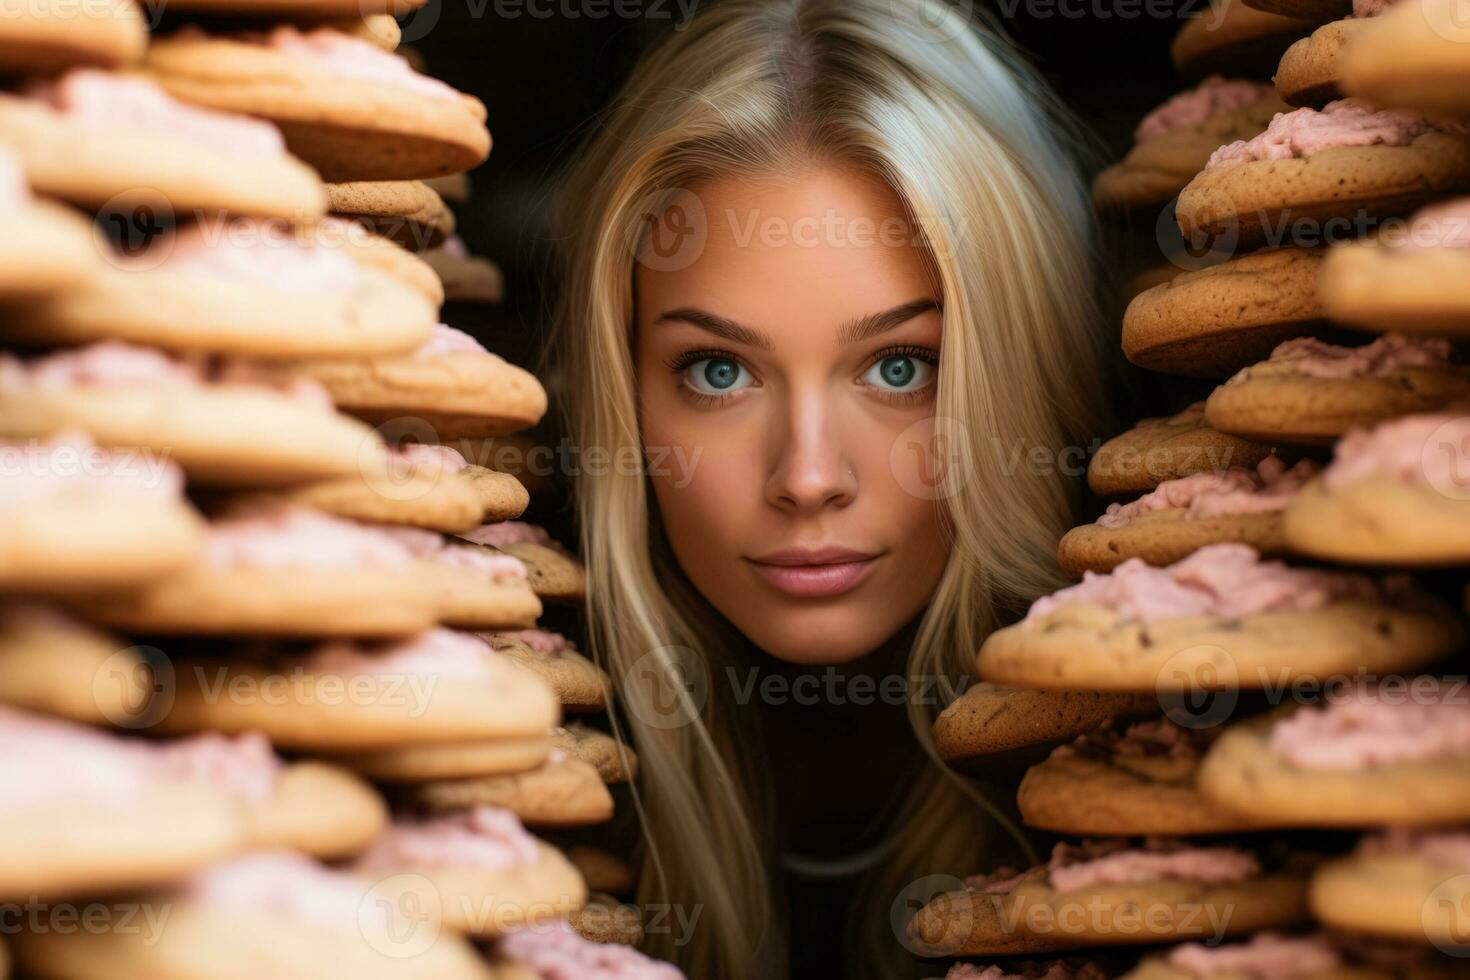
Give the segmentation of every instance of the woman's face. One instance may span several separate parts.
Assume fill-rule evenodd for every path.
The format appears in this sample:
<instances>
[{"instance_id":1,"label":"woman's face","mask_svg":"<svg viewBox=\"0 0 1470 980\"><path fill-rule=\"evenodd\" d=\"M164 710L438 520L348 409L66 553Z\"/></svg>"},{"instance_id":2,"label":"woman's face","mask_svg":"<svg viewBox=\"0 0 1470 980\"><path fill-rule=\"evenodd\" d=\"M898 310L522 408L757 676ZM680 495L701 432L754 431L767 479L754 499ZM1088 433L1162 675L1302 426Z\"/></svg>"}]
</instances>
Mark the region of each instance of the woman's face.
<instances>
[{"instance_id":1,"label":"woman's face","mask_svg":"<svg viewBox=\"0 0 1470 980\"><path fill-rule=\"evenodd\" d=\"M797 663L842 663L872 652L928 605L948 556L934 493L926 494L918 446L928 445L941 340L940 299L898 197L883 183L854 170L814 167L798 176L713 180L687 189L702 205L705 239L692 261L639 263L636 274L636 351L642 434L662 520L680 566L699 591L754 644L775 657Z\"/></svg>"}]
</instances>

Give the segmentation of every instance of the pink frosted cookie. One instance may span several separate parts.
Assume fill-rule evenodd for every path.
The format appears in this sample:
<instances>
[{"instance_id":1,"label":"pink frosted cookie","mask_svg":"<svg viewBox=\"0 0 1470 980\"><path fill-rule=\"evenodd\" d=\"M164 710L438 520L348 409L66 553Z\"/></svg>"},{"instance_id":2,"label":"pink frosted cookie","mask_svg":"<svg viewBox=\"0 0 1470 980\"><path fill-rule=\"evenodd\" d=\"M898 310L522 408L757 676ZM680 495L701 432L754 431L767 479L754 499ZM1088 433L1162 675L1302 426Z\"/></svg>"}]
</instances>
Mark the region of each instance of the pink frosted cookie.
<instances>
[{"instance_id":1,"label":"pink frosted cookie","mask_svg":"<svg viewBox=\"0 0 1470 980\"><path fill-rule=\"evenodd\" d=\"M1078 578L1086 571L1107 572L1131 557L1158 566L1172 564L1205 545L1232 542L1249 545L1265 555L1286 550L1281 530L1282 511L1320 468L1314 461L1303 460L1290 467L1273 455L1262 460L1253 470L1242 467L1202 472L1168 481L1127 504L1113 503L1096 522L1070 530L1059 543L1058 558L1065 573Z\"/></svg>"},{"instance_id":2,"label":"pink frosted cookie","mask_svg":"<svg viewBox=\"0 0 1470 980\"><path fill-rule=\"evenodd\" d=\"M501 551L516 558L525 564L533 590L546 601L556 603L573 603L581 601L585 594L586 584L585 571L580 562L546 532L544 528L523 522L509 521L487 524L459 535L466 540Z\"/></svg>"},{"instance_id":3,"label":"pink frosted cookie","mask_svg":"<svg viewBox=\"0 0 1470 980\"><path fill-rule=\"evenodd\" d=\"M1206 403L1206 419L1214 428L1246 438L1276 440L1306 445L1330 443L1353 428L1368 427L1408 413L1437 411L1458 400L1470 398L1470 369L1458 363L1448 340L1387 334L1359 347L1336 346L1311 338L1300 338L1279 344L1268 358L1242 370L1214 390Z\"/></svg>"},{"instance_id":4,"label":"pink frosted cookie","mask_svg":"<svg viewBox=\"0 0 1470 980\"><path fill-rule=\"evenodd\" d=\"M436 628L402 640L372 642L339 640L302 652L292 647L247 648L228 658L183 657L174 663L175 693L156 726L173 733L261 731L283 748L340 753L343 764L352 765L352 753L417 746L542 736L559 718L557 706L545 683L495 653L473 635Z\"/></svg>"},{"instance_id":5,"label":"pink frosted cookie","mask_svg":"<svg viewBox=\"0 0 1470 980\"><path fill-rule=\"evenodd\" d=\"M1170 416L1140 420L1133 428L1105 442L1093 455L1088 465L1088 484L1093 491L1102 495L1125 494L1151 490L1163 482L1200 472L1240 467L1253 468L1275 451L1272 446L1219 432L1211 427L1205 417L1205 402L1198 402Z\"/></svg>"},{"instance_id":6,"label":"pink frosted cookie","mask_svg":"<svg viewBox=\"0 0 1470 980\"><path fill-rule=\"evenodd\" d=\"M1470 560L1470 490L1465 484L1464 437L1470 434L1470 415L1455 412L1402 416L1369 429L1351 429L1335 446L1333 460L1320 478L1307 486L1286 511L1283 523L1285 538L1294 551L1331 560L1372 565L1458 565Z\"/></svg>"},{"instance_id":7,"label":"pink frosted cookie","mask_svg":"<svg viewBox=\"0 0 1470 980\"><path fill-rule=\"evenodd\" d=\"M1381 581L1353 573L1289 567L1279 562L1264 561L1247 545L1214 543L1163 569L1130 558L1107 574L1087 573L1081 583L1035 601L1023 621L992 633L981 649L978 665L981 676L995 683L1052 688L1148 692L1197 689L1257 689L1292 677L1321 678L1350 670L1404 670L1427 663L1455 648L1462 632L1447 608L1396 580Z\"/></svg>"},{"instance_id":8,"label":"pink frosted cookie","mask_svg":"<svg viewBox=\"0 0 1470 980\"><path fill-rule=\"evenodd\" d=\"M0 437L41 438L66 429L83 429L101 446L169 458L183 468L191 481L240 487L284 486L385 468L388 457L380 439L367 426L338 414L320 385L267 372L259 363L235 359L172 355L158 349L109 341L24 359L0 354Z\"/></svg>"},{"instance_id":9,"label":"pink frosted cookie","mask_svg":"<svg viewBox=\"0 0 1470 980\"><path fill-rule=\"evenodd\" d=\"M484 805L454 815L396 821L378 841L350 867L356 875L382 881L384 893L417 898L439 909L445 926L486 939L560 918L585 904L588 892L579 872L558 850L530 835L512 811Z\"/></svg>"},{"instance_id":10,"label":"pink frosted cookie","mask_svg":"<svg viewBox=\"0 0 1470 980\"><path fill-rule=\"evenodd\" d=\"M1335 321L1359 328L1458 338L1470 337L1470 291L1463 270L1470 266L1470 198L1460 197L1416 211L1401 228L1385 229L1379 237L1331 248L1323 267L1318 290L1327 313Z\"/></svg>"},{"instance_id":11,"label":"pink frosted cookie","mask_svg":"<svg viewBox=\"0 0 1470 980\"><path fill-rule=\"evenodd\" d=\"M1327 687L1322 703L1281 710L1266 717L1232 726L1215 744L1199 770L1199 787L1208 797L1277 826L1369 827L1396 824L1421 826L1470 820L1470 696L1462 679L1389 677L1378 683L1363 681Z\"/></svg>"},{"instance_id":12,"label":"pink frosted cookie","mask_svg":"<svg viewBox=\"0 0 1470 980\"><path fill-rule=\"evenodd\" d=\"M1394 0L1353 0L1350 13L1318 28L1308 37L1295 42L1283 55L1274 79L1277 91L1285 101L1295 106L1320 106L1342 95L1341 79L1344 54L1355 38L1377 17L1394 4Z\"/></svg>"},{"instance_id":13,"label":"pink frosted cookie","mask_svg":"<svg viewBox=\"0 0 1470 980\"><path fill-rule=\"evenodd\" d=\"M143 77L80 69L0 98L0 143L13 150L36 189L91 209L106 207L123 212L148 209L179 220L225 212L301 222L319 217L325 211L325 193L317 174L289 154L278 130L266 121L184 105Z\"/></svg>"},{"instance_id":14,"label":"pink frosted cookie","mask_svg":"<svg viewBox=\"0 0 1470 980\"><path fill-rule=\"evenodd\" d=\"M507 975L524 976L529 980L676 980L684 980L684 974L672 965L652 959L624 946L593 942L580 937L566 923L553 922L508 934L496 944L493 956L498 968L506 969Z\"/></svg>"},{"instance_id":15,"label":"pink frosted cookie","mask_svg":"<svg viewBox=\"0 0 1470 980\"><path fill-rule=\"evenodd\" d=\"M968 760L982 761L1001 753L1024 752L1061 742L1104 728L1115 720L1154 716L1160 708L1154 696L1087 691L1051 691L1003 687L981 682L971 684L939 714L931 731L939 757L955 764Z\"/></svg>"},{"instance_id":16,"label":"pink frosted cookie","mask_svg":"<svg viewBox=\"0 0 1470 980\"><path fill-rule=\"evenodd\" d=\"M487 351L474 337L442 324L430 340L410 354L364 360L311 360L297 368L326 387L338 405L377 424L403 420L409 431L430 441L446 442L466 438L475 439L507 434L536 424L546 412L546 393L532 374Z\"/></svg>"},{"instance_id":17,"label":"pink frosted cookie","mask_svg":"<svg viewBox=\"0 0 1470 980\"><path fill-rule=\"evenodd\" d=\"M332 182L412 180L468 171L486 160L491 145L482 103L414 70L402 57L367 40L329 28L301 29L283 26L265 32L207 35L195 28L153 42L145 66L170 93L190 103L269 119L280 128L290 149Z\"/></svg>"},{"instance_id":18,"label":"pink frosted cookie","mask_svg":"<svg viewBox=\"0 0 1470 980\"><path fill-rule=\"evenodd\" d=\"M263 850L207 869L169 890L146 894L133 906L138 921L166 923L166 927L27 931L16 942L17 962L40 975L64 975L75 980L145 980L167 976L217 980L239 977L308 980L339 976L368 980L485 980L487 967L464 938L391 902L391 897L352 875L328 868L292 851ZM402 954L409 942L414 955Z\"/></svg>"},{"instance_id":19,"label":"pink frosted cookie","mask_svg":"<svg viewBox=\"0 0 1470 980\"><path fill-rule=\"evenodd\" d=\"M1384 950L1381 941L1369 956L1354 955L1339 938L1320 934L1296 936L1264 931L1242 942L1218 944L1193 941L1145 958L1138 967L1124 975L1125 980L1223 980L1227 978L1269 978L1273 980L1388 980L1402 976L1437 978L1442 975L1429 968L1421 972L1400 972L1400 967L1412 970L1430 966L1431 957L1418 948L1401 957L1398 950ZM1385 952L1395 963L1376 969L1373 961L1385 959Z\"/></svg>"},{"instance_id":20,"label":"pink frosted cookie","mask_svg":"<svg viewBox=\"0 0 1470 980\"><path fill-rule=\"evenodd\" d=\"M499 629L532 626L541 613L543 608L529 581L526 566L516 557L485 547L417 528L384 528L421 560L437 582L440 596L439 619L445 624L466 629Z\"/></svg>"},{"instance_id":21,"label":"pink frosted cookie","mask_svg":"<svg viewBox=\"0 0 1470 980\"><path fill-rule=\"evenodd\" d=\"M178 572L196 559L203 541L203 523L184 496L184 475L177 465L160 455L133 450L115 451L99 447L84 433L72 429L49 438L0 443L0 585L9 590L35 593L80 592L131 587Z\"/></svg>"},{"instance_id":22,"label":"pink frosted cookie","mask_svg":"<svg viewBox=\"0 0 1470 980\"><path fill-rule=\"evenodd\" d=\"M34 196L20 160L4 141L4 132L0 129L0 202L9 218L0 234L0 299L12 301L43 299L83 285L93 276L103 272L103 257L107 254L84 218L70 210Z\"/></svg>"},{"instance_id":23,"label":"pink frosted cookie","mask_svg":"<svg viewBox=\"0 0 1470 980\"><path fill-rule=\"evenodd\" d=\"M1401 215L1447 194L1470 189L1470 145L1459 125L1435 121L1407 109L1379 110L1351 99L1330 102L1322 109L1302 108L1278 115L1260 135L1219 147L1180 195L1175 215L1185 237L1197 243L1213 241L1217 247L1233 249L1298 243L1296 236L1310 234L1314 245L1346 234L1359 225Z\"/></svg>"},{"instance_id":24,"label":"pink frosted cookie","mask_svg":"<svg viewBox=\"0 0 1470 980\"><path fill-rule=\"evenodd\" d=\"M1049 757L1028 769L1018 790L1017 803L1026 825L1064 834L1091 836L1199 835L1229 833L1252 829L1257 822L1201 795L1194 785L1199 764L1220 730L1216 727L1186 728L1164 718L1090 732L1052 751Z\"/></svg>"},{"instance_id":25,"label":"pink frosted cookie","mask_svg":"<svg viewBox=\"0 0 1470 980\"><path fill-rule=\"evenodd\" d=\"M1138 847L1120 839L1057 844L1048 863L1017 873L1007 869L968 878L965 891L944 893L922 908L909 925L910 942L927 955L993 956L1037 953L1078 947L1144 944L1242 934L1264 928L1290 927L1306 918L1306 879L1298 871L1267 869L1256 854L1230 846L1196 846L1173 840L1151 839Z\"/></svg>"},{"instance_id":26,"label":"pink frosted cookie","mask_svg":"<svg viewBox=\"0 0 1470 980\"><path fill-rule=\"evenodd\" d=\"M126 592L89 595L73 600L89 616L118 628L163 634L304 637L405 636L433 626L439 615L438 581L434 570L423 566L413 552L387 532L298 507L241 508L213 520L207 527L200 556L183 570Z\"/></svg>"},{"instance_id":27,"label":"pink frosted cookie","mask_svg":"<svg viewBox=\"0 0 1470 980\"><path fill-rule=\"evenodd\" d=\"M606 704L606 693L611 690L611 680L602 669L576 650L575 644L560 634L537 629L482 634L491 646L542 677L552 686L566 711L581 712L602 710Z\"/></svg>"},{"instance_id":28,"label":"pink frosted cookie","mask_svg":"<svg viewBox=\"0 0 1470 980\"><path fill-rule=\"evenodd\" d=\"M156 345L179 351L266 358L341 357L401 353L429 340L437 319L437 310L416 291L383 271L356 263L347 252L324 245L285 222L236 218L202 220L159 238L133 256L111 255L107 267L85 286L25 307L6 320L0 335L30 344L67 345L107 340Z\"/></svg>"},{"instance_id":29,"label":"pink frosted cookie","mask_svg":"<svg viewBox=\"0 0 1470 980\"><path fill-rule=\"evenodd\" d=\"M460 238L450 237L442 246L425 254L424 258L432 267L444 285L446 300L450 302L484 304L498 304L504 300L504 277L500 268L489 259L469 253Z\"/></svg>"},{"instance_id":30,"label":"pink frosted cookie","mask_svg":"<svg viewBox=\"0 0 1470 980\"><path fill-rule=\"evenodd\" d=\"M1398 827L1363 838L1353 854L1323 866L1312 879L1310 898L1314 915L1328 927L1380 937L1422 941L1427 937L1444 949L1454 949L1464 941L1455 926L1459 912L1470 897L1470 834L1463 827L1416 829Z\"/></svg>"},{"instance_id":31,"label":"pink frosted cookie","mask_svg":"<svg viewBox=\"0 0 1470 980\"><path fill-rule=\"evenodd\" d=\"M412 788L411 799L430 813L447 814L485 805L510 809L526 825L538 827L580 827L603 823L613 817L613 799L596 767L553 747L543 764L537 768L512 774L426 781Z\"/></svg>"},{"instance_id":32,"label":"pink frosted cookie","mask_svg":"<svg viewBox=\"0 0 1470 980\"><path fill-rule=\"evenodd\" d=\"M1194 88L1175 95L1142 119L1135 130L1135 143L1123 160L1101 172L1092 186L1095 203L1103 210L1127 210L1159 206L1171 200L1202 167L1212 152L1221 144L1253 136L1263 130L1274 114L1287 108L1266 84L1212 75Z\"/></svg>"},{"instance_id":33,"label":"pink frosted cookie","mask_svg":"<svg viewBox=\"0 0 1470 980\"><path fill-rule=\"evenodd\" d=\"M444 243L455 232L456 222L454 214L439 194L422 181L361 181L327 185L329 208L333 214L356 221L393 241L412 253L421 254Z\"/></svg>"}]
</instances>

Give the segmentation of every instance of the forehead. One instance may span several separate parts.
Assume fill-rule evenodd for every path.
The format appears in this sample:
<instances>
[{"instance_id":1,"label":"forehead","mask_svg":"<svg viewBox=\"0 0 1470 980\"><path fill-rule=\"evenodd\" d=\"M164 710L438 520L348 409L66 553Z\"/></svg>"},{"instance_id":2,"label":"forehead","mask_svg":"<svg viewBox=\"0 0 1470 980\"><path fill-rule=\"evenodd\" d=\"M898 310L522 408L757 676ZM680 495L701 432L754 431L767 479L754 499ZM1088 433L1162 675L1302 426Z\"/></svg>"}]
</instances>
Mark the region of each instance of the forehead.
<instances>
[{"instance_id":1,"label":"forehead","mask_svg":"<svg viewBox=\"0 0 1470 980\"><path fill-rule=\"evenodd\" d=\"M850 319L934 294L925 254L898 195L884 182L858 169L815 166L797 173L708 179L687 188L698 205L692 223L704 236L692 262L669 271L640 265L637 272L640 319L650 320L666 309L695 306L754 327L775 329L797 323L838 325Z\"/></svg>"}]
</instances>

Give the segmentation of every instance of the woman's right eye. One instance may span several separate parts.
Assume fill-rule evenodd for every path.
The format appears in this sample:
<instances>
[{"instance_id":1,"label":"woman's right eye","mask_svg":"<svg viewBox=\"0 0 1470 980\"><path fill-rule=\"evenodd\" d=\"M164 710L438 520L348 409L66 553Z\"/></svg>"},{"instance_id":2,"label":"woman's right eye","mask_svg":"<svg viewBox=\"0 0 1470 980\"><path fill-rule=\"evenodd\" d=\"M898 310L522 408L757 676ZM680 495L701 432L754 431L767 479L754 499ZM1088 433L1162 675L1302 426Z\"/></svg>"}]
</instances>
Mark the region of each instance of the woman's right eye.
<instances>
[{"instance_id":1,"label":"woman's right eye","mask_svg":"<svg viewBox=\"0 0 1470 980\"><path fill-rule=\"evenodd\" d=\"M752 379L748 370L736 360L720 357L710 357L694 361L684 368L685 383L700 395L719 396L750 386Z\"/></svg>"}]
</instances>

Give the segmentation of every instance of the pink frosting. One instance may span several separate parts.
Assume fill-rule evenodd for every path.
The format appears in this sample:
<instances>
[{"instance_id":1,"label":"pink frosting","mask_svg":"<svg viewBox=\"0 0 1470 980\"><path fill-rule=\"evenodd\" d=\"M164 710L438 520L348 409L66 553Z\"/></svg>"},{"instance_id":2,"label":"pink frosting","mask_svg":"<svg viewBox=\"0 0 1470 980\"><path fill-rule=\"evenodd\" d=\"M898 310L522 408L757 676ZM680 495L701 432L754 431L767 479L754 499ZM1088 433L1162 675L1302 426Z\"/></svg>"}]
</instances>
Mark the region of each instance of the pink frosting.
<instances>
[{"instance_id":1,"label":"pink frosting","mask_svg":"<svg viewBox=\"0 0 1470 980\"><path fill-rule=\"evenodd\" d=\"M97 447L86 433L69 429L46 440L34 440L24 444L0 443L0 506L13 505L77 489L97 490L163 500L182 498L185 482L183 471L170 460L140 453L118 453Z\"/></svg>"},{"instance_id":2,"label":"pink frosting","mask_svg":"<svg viewBox=\"0 0 1470 980\"><path fill-rule=\"evenodd\" d=\"M1085 754L1118 756L1131 758L1171 756L1177 758L1197 754L1217 736L1218 729L1186 729L1165 717L1153 720L1135 723L1120 732L1116 728L1079 736L1072 744L1072 749Z\"/></svg>"},{"instance_id":3,"label":"pink frosting","mask_svg":"<svg viewBox=\"0 0 1470 980\"><path fill-rule=\"evenodd\" d=\"M561 653L574 648L570 641L562 634L536 629L520 630L513 634L533 652L554 654Z\"/></svg>"},{"instance_id":4,"label":"pink frosting","mask_svg":"<svg viewBox=\"0 0 1470 980\"><path fill-rule=\"evenodd\" d=\"M994 965L982 968L975 964L959 963L952 965L945 976L945 980L1107 980L1108 975L1101 967L1088 963L1075 968L1063 961L1058 960L1047 963L1025 962L1004 968Z\"/></svg>"},{"instance_id":5,"label":"pink frosting","mask_svg":"<svg viewBox=\"0 0 1470 980\"><path fill-rule=\"evenodd\" d=\"M1047 870L1053 890L1064 892L1104 885L1166 880L1185 880L1213 883L1238 882L1259 874L1262 868L1254 855L1234 847L1191 847L1176 841L1148 840L1143 848L1128 848L1123 841L1096 842L1079 846L1057 844Z\"/></svg>"},{"instance_id":6,"label":"pink frosting","mask_svg":"<svg viewBox=\"0 0 1470 980\"><path fill-rule=\"evenodd\" d=\"M148 768L146 746L127 741L86 726L24 713L0 706L0 737L7 749L0 767L0 809L13 810L62 802L98 805L118 805L130 803L157 781L158 774Z\"/></svg>"},{"instance_id":7,"label":"pink frosting","mask_svg":"<svg viewBox=\"0 0 1470 980\"><path fill-rule=\"evenodd\" d=\"M964 879L964 884L967 889L984 894L1010 894L1022 881L1025 875L1008 866L1004 866L987 873L972 875Z\"/></svg>"},{"instance_id":8,"label":"pink frosting","mask_svg":"<svg viewBox=\"0 0 1470 980\"><path fill-rule=\"evenodd\" d=\"M198 784L250 803L259 804L268 802L274 793L277 780L284 766L272 749L269 741L262 733L252 732L233 737L215 733L204 734L160 745L153 754L154 763L165 778Z\"/></svg>"},{"instance_id":9,"label":"pink frosting","mask_svg":"<svg viewBox=\"0 0 1470 980\"><path fill-rule=\"evenodd\" d=\"M1462 197L1421 209L1411 217L1405 236L1393 242L1396 248L1411 250L1434 248L1470 248L1470 197Z\"/></svg>"},{"instance_id":10,"label":"pink frosting","mask_svg":"<svg viewBox=\"0 0 1470 980\"><path fill-rule=\"evenodd\" d=\"M1267 363L1288 365L1292 371L1309 377L1338 380L1385 376L1408 367L1426 367L1447 364L1453 352L1451 343L1443 338L1411 337L1400 334L1385 334L1367 345L1352 347L1333 345L1311 337L1296 338L1282 343L1273 349ZM1226 384L1238 383L1250 377L1254 367L1247 367L1231 378Z\"/></svg>"},{"instance_id":11,"label":"pink frosting","mask_svg":"<svg viewBox=\"0 0 1470 980\"><path fill-rule=\"evenodd\" d=\"M1212 947L1197 943L1184 944L1173 949L1167 956L1169 964L1201 980L1224 975L1237 976L1246 975L1255 980L1285 980L1328 972L1342 967L1341 959L1326 938L1318 936L1296 938L1261 932L1245 943Z\"/></svg>"},{"instance_id":12,"label":"pink frosting","mask_svg":"<svg viewBox=\"0 0 1470 980\"><path fill-rule=\"evenodd\" d=\"M241 909L291 922L304 922L323 927L356 931L359 927L359 910L365 895L362 883L348 875L330 870L295 852L273 851L252 854L213 866L191 879L185 893L193 900L234 909Z\"/></svg>"},{"instance_id":13,"label":"pink frosting","mask_svg":"<svg viewBox=\"0 0 1470 980\"><path fill-rule=\"evenodd\" d=\"M1315 462L1303 459L1290 469L1278 457L1268 456L1259 463L1255 471L1241 467L1197 473L1162 483L1154 490L1127 504L1112 503L1097 521L1098 526L1115 529L1131 525L1147 514L1168 509L1185 509L1185 518L1196 519L1222 516L1268 513L1282 510L1308 480L1315 476L1319 468Z\"/></svg>"},{"instance_id":14,"label":"pink frosting","mask_svg":"<svg viewBox=\"0 0 1470 980\"><path fill-rule=\"evenodd\" d=\"M1275 90L1270 85L1240 80L1228 80L1218 75L1207 78L1194 89L1177 94L1156 108L1140 121L1135 131L1135 140L1140 142L1158 137L1172 131L1198 125L1210 116L1256 104Z\"/></svg>"},{"instance_id":15,"label":"pink frosting","mask_svg":"<svg viewBox=\"0 0 1470 980\"><path fill-rule=\"evenodd\" d=\"M410 867L437 867L494 870L534 864L540 857L539 845L511 811L489 806L483 806L455 815L415 822L397 821L355 864L358 870L378 870Z\"/></svg>"},{"instance_id":16,"label":"pink frosting","mask_svg":"<svg viewBox=\"0 0 1470 980\"><path fill-rule=\"evenodd\" d=\"M322 293L348 295L362 278L359 267L342 252L299 239L285 223L238 217L221 226L197 221L168 239L160 239L150 250L162 255L161 262L147 252L140 260L167 272L223 279L272 291L307 294Z\"/></svg>"},{"instance_id":17,"label":"pink frosting","mask_svg":"<svg viewBox=\"0 0 1470 980\"><path fill-rule=\"evenodd\" d=\"M1402 827L1393 827L1380 834L1364 837L1357 848L1358 853L1367 856L1410 856L1419 858L1433 865L1459 874L1470 873L1470 830L1431 830Z\"/></svg>"},{"instance_id":18,"label":"pink frosting","mask_svg":"<svg viewBox=\"0 0 1470 980\"><path fill-rule=\"evenodd\" d=\"M453 473L462 472L469 464L462 454L452 448L440 445L406 442L394 448L394 457L413 470L421 468L442 470Z\"/></svg>"},{"instance_id":19,"label":"pink frosting","mask_svg":"<svg viewBox=\"0 0 1470 980\"><path fill-rule=\"evenodd\" d=\"M1352 0L1352 18L1368 18L1378 16L1394 4L1395 0Z\"/></svg>"},{"instance_id":20,"label":"pink frosting","mask_svg":"<svg viewBox=\"0 0 1470 980\"><path fill-rule=\"evenodd\" d=\"M1323 109L1301 108L1277 114L1263 132L1250 139L1227 144L1215 150L1206 163L1205 170L1257 161L1303 158L1323 150L1337 147L1404 146L1435 127L1420 113L1402 109L1374 110L1352 99L1340 99L1327 104Z\"/></svg>"},{"instance_id":21,"label":"pink frosting","mask_svg":"<svg viewBox=\"0 0 1470 980\"><path fill-rule=\"evenodd\" d=\"M446 254L457 259L470 259L470 253L466 244L459 235L450 235L439 248Z\"/></svg>"},{"instance_id":22,"label":"pink frosting","mask_svg":"<svg viewBox=\"0 0 1470 980\"><path fill-rule=\"evenodd\" d=\"M466 332L441 323L435 326L433 336L415 351L414 357L432 357L454 352L490 353L481 343Z\"/></svg>"},{"instance_id":23,"label":"pink frosting","mask_svg":"<svg viewBox=\"0 0 1470 980\"><path fill-rule=\"evenodd\" d=\"M309 59L340 77L389 85L432 98L459 100L461 95L453 88L443 82L415 71L403 57L388 51L367 40L347 35L330 28L318 28L304 32L296 27L282 26L274 29L268 34L241 34L238 39L264 44L286 54Z\"/></svg>"},{"instance_id":24,"label":"pink frosting","mask_svg":"<svg viewBox=\"0 0 1470 980\"><path fill-rule=\"evenodd\" d=\"M54 390L95 387L178 386L239 385L269 389L304 404L331 410L333 400L323 387L308 378L284 375L249 360L217 357L172 355L159 349L112 341L104 341L23 360L7 354L0 354L0 386L15 388L32 387Z\"/></svg>"},{"instance_id":25,"label":"pink frosting","mask_svg":"<svg viewBox=\"0 0 1470 980\"><path fill-rule=\"evenodd\" d=\"M527 579L527 568L518 558L481 548L453 542L439 534L415 528L386 526L378 530L391 536L412 552L415 557L474 571L497 583L514 583Z\"/></svg>"},{"instance_id":26,"label":"pink frosting","mask_svg":"<svg viewBox=\"0 0 1470 980\"><path fill-rule=\"evenodd\" d=\"M1086 573L1081 583L1035 601L1026 616L1028 620L1044 616L1068 604L1095 604L1142 622L1180 616L1203 615L1232 618L1267 612L1297 612L1315 609L1339 599L1377 600L1382 592L1372 579L1358 574L1291 568L1282 563L1261 561L1253 548L1238 544L1208 545L1167 568L1155 568L1136 558L1127 560L1108 574Z\"/></svg>"},{"instance_id":27,"label":"pink frosting","mask_svg":"<svg viewBox=\"0 0 1470 980\"><path fill-rule=\"evenodd\" d=\"M299 567L324 568L403 567L414 561L414 555L397 538L382 529L371 527L302 507L268 506L241 509L211 521L206 539L205 560L215 567Z\"/></svg>"},{"instance_id":28,"label":"pink frosting","mask_svg":"<svg viewBox=\"0 0 1470 980\"><path fill-rule=\"evenodd\" d=\"M56 81L30 87L26 94L48 103L59 112L77 120L102 127L149 132L189 141L229 155L256 158L283 157L287 148L279 131L271 124L257 119L190 106L169 96L162 88L147 79L90 69L80 69L69 72Z\"/></svg>"},{"instance_id":29,"label":"pink frosting","mask_svg":"<svg viewBox=\"0 0 1470 980\"><path fill-rule=\"evenodd\" d=\"M1470 708L1431 678L1418 679L1408 691L1401 688L1391 697L1385 697L1379 687L1364 682L1353 686L1345 695L1332 698L1325 708L1302 708L1273 726L1269 738L1269 748L1294 766L1311 769L1354 770L1470 754Z\"/></svg>"},{"instance_id":30,"label":"pink frosting","mask_svg":"<svg viewBox=\"0 0 1470 980\"><path fill-rule=\"evenodd\" d=\"M540 980L684 980L683 973L670 964L650 959L631 947L615 944L593 943L576 934L566 922L561 920L511 933L500 940L498 947L501 953L536 973Z\"/></svg>"},{"instance_id":31,"label":"pink frosting","mask_svg":"<svg viewBox=\"0 0 1470 980\"><path fill-rule=\"evenodd\" d=\"M301 659L299 664L306 672L353 676L384 676L405 675L447 677L478 682L504 683L517 668L473 634L436 627L409 638L378 643L339 641L323 644Z\"/></svg>"},{"instance_id":32,"label":"pink frosting","mask_svg":"<svg viewBox=\"0 0 1470 980\"><path fill-rule=\"evenodd\" d=\"M1323 480L1328 489L1336 491L1370 477L1384 477L1415 485L1448 486L1459 479L1455 465L1459 454L1433 451L1429 444L1431 438L1445 426L1462 422L1463 416L1442 413L1406 416L1383 423L1372 429L1353 429L1335 444L1333 460L1323 473Z\"/></svg>"},{"instance_id":33,"label":"pink frosting","mask_svg":"<svg viewBox=\"0 0 1470 980\"><path fill-rule=\"evenodd\" d=\"M521 544L552 545L552 540L543 527L513 520L483 525L458 536L470 542L501 548Z\"/></svg>"}]
</instances>

